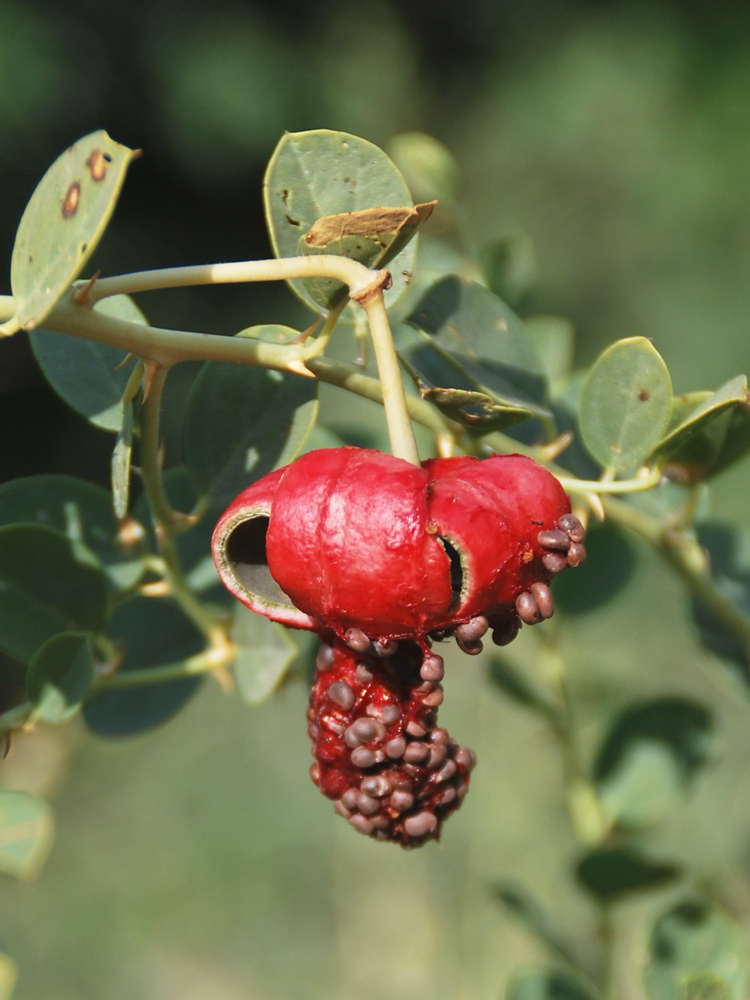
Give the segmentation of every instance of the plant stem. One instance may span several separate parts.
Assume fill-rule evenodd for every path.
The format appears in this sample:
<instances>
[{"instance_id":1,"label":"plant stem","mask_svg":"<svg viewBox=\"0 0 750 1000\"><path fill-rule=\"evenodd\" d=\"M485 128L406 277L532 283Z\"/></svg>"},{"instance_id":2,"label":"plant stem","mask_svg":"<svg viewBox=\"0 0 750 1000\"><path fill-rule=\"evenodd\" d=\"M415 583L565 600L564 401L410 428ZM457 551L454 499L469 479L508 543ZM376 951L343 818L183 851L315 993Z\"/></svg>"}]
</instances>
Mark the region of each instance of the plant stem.
<instances>
[{"instance_id":1,"label":"plant stem","mask_svg":"<svg viewBox=\"0 0 750 1000\"><path fill-rule=\"evenodd\" d=\"M365 290L384 273L370 269L357 261L338 255L321 254L317 255L269 259L268 260L189 266L131 273L97 280L85 300L89 306L106 297L118 294L131 294L144 291L198 285L298 279L313 277L326 277L340 280L348 286L352 297Z\"/></svg>"},{"instance_id":2,"label":"plant stem","mask_svg":"<svg viewBox=\"0 0 750 1000\"><path fill-rule=\"evenodd\" d=\"M0 715L0 736L6 736L14 730L23 726L30 717L33 710L32 703L28 701L20 705L1 714Z\"/></svg>"},{"instance_id":3,"label":"plant stem","mask_svg":"<svg viewBox=\"0 0 750 1000\"><path fill-rule=\"evenodd\" d=\"M219 648L211 648L184 660L138 670L117 672L110 676L103 676L95 680L91 691L114 690L166 682L210 672L232 662L234 655L234 647L228 642Z\"/></svg>"},{"instance_id":4,"label":"plant stem","mask_svg":"<svg viewBox=\"0 0 750 1000\"><path fill-rule=\"evenodd\" d=\"M627 528L648 542L683 579L695 595L750 647L750 618L740 610L717 584L710 574L705 555L697 542L683 533L666 528L661 522L624 502L613 498L604 498L603 503L606 514L612 522Z\"/></svg>"},{"instance_id":5,"label":"plant stem","mask_svg":"<svg viewBox=\"0 0 750 1000\"><path fill-rule=\"evenodd\" d=\"M359 300L367 315L382 391L385 414L393 455L416 465L421 463L410 417L399 363L394 344L382 291L382 289Z\"/></svg>"},{"instance_id":6,"label":"plant stem","mask_svg":"<svg viewBox=\"0 0 750 1000\"><path fill-rule=\"evenodd\" d=\"M154 520L158 545L164 560L167 580L172 594L185 613L204 635L214 651L220 650L228 645L227 635L189 588L181 571L175 540L175 515L163 490L159 449L159 421L162 392L168 369L164 367L155 367L141 410L141 443L140 454L142 479Z\"/></svg>"}]
</instances>

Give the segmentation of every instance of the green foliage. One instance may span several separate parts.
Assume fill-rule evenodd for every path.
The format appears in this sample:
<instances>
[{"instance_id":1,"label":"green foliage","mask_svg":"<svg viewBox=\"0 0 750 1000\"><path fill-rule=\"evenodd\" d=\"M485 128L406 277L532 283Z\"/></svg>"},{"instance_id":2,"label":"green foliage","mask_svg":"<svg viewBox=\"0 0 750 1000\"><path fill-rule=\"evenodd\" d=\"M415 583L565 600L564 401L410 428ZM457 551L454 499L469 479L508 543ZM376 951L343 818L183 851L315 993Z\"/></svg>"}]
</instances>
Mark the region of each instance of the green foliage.
<instances>
[{"instance_id":1,"label":"green foliage","mask_svg":"<svg viewBox=\"0 0 750 1000\"><path fill-rule=\"evenodd\" d=\"M0 794L0 872L22 879L33 879L41 869L52 845L54 823L50 807L40 799L22 792L2 790Z\"/></svg>"},{"instance_id":2,"label":"green foliage","mask_svg":"<svg viewBox=\"0 0 750 1000\"><path fill-rule=\"evenodd\" d=\"M235 646L233 672L240 697L250 705L258 705L270 697L283 681L287 672L299 653L299 648L284 628L238 605L235 614L231 636Z\"/></svg>"},{"instance_id":3,"label":"green foliage","mask_svg":"<svg viewBox=\"0 0 750 1000\"><path fill-rule=\"evenodd\" d=\"M51 638L37 651L29 664L26 680L26 685L36 718L52 723L65 722L78 712L88 691L93 676L94 664L89 636L83 633L65 632Z\"/></svg>"},{"instance_id":4,"label":"green foliage","mask_svg":"<svg viewBox=\"0 0 750 1000\"><path fill-rule=\"evenodd\" d=\"M606 846L591 850L579 861L576 871L579 880L585 889L599 902L610 905L630 895L660 888L677 878L681 873L677 865L653 860L634 847L624 846Z\"/></svg>"},{"instance_id":5,"label":"green foliage","mask_svg":"<svg viewBox=\"0 0 750 1000\"><path fill-rule=\"evenodd\" d=\"M506 1000L597 1000L599 994L588 982L566 970L552 970L540 968L516 973L512 978L505 993Z\"/></svg>"}]
</instances>

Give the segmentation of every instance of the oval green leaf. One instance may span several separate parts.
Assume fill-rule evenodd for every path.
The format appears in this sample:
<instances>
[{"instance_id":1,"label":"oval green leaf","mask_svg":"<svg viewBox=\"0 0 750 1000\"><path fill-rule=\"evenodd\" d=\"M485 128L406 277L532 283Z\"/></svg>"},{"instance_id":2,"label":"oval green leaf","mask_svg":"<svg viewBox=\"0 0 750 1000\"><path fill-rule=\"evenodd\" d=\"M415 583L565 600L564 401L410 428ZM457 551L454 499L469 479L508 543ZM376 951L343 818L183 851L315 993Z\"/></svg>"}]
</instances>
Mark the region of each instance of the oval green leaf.
<instances>
[{"instance_id":1,"label":"oval green leaf","mask_svg":"<svg viewBox=\"0 0 750 1000\"><path fill-rule=\"evenodd\" d=\"M599 751L594 766L594 778L605 815L611 824L631 829L645 827L658 821L683 802L697 773L710 760L712 741L712 714L703 704L678 697L665 697L630 706L619 715Z\"/></svg>"},{"instance_id":2,"label":"oval green leaf","mask_svg":"<svg viewBox=\"0 0 750 1000\"><path fill-rule=\"evenodd\" d=\"M11 289L17 304L17 311L13 321L16 328L32 329L40 324L79 274L94 250L114 210L128 165L134 156L134 151L113 141L104 130L100 130L84 137L67 149L48 170L33 193L20 222L11 259Z\"/></svg>"},{"instance_id":3,"label":"oval green leaf","mask_svg":"<svg viewBox=\"0 0 750 1000\"><path fill-rule=\"evenodd\" d=\"M145 572L141 558L144 540L135 525L131 532L122 533L113 511L111 494L96 484L69 476L49 474L13 480L0 485L0 525L25 523L42 525L56 529L66 535L71 542L83 542L99 557L112 581L118 588L127 589L135 584Z\"/></svg>"},{"instance_id":4,"label":"oval green leaf","mask_svg":"<svg viewBox=\"0 0 750 1000\"><path fill-rule=\"evenodd\" d=\"M279 142L269 162L263 181L263 194L266 219L273 252L278 257L296 256L307 251L304 238L318 220L325 217L377 208L398 208L413 207L411 195L404 179L397 168L384 152L372 143L344 132L321 129L287 134ZM337 282L312 280L306 281L289 281L290 286L303 302L317 312L331 308L343 299L343 286ZM412 242L398 251L391 263L393 286L385 295L386 305L392 306L404 291L414 267L416 243ZM384 249L368 245L370 254L375 251L367 266L378 267L386 260L392 244L391 240ZM360 258L356 239L339 248L345 255Z\"/></svg>"},{"instance_id":5,"label":"oval green leaf","mask_svg":"<svg viewBox=\"0 0 750 1000\"><path fill-rule=\"evenodd\" d=\"M221 362L208 362L203 367L192 388L188 402L185 423L185 447L186 463L196 490L213 507L225 507L243 489L276 467L287 464L299 454L316 421L318 411L317 380L274 371ZM287 328L271 326L254 328L239 335L258 336L278 331L280 336Z\"/></svg>"},{"instance_id":6,"label":"oval green leaf","mask_svg":"<svg viewBox=\"0 0 750 1000\"><path fill-rule=\"evenodd\" d=\"M458 183L459 171L458 165L452 153L438 140L432 136L421 132L410 132L397 135L390 140L389 151L396 165L403 175L414 197L421 200L437 199L444 203L453 200Z\"/></svg>"},{"instance_id":7,"label":"oval green leaf","mask_svg":"<svg viewBox=\"0 0 750 1000\"><path fill-rule=\"evenodd\" d=\"M240 697L249 705L257 705L268 699L282 682L289 668L299 654L299 649L285 628L238 604L235 613L231 637L236 646L236 654L233 666L233 671Z\"/></svg>"},{"instance_id":8,"label":"oval green leaf","mask_svg":"<svg viewBox=\"0 0 750 1000\"><path fill-rule=\"evenodd\" d=\"M680 869L673 864L656 861L647 857L634 847L605 847L595 848L582 858L577 867L577 875L580 882L589 893L602 903L612 903L627 895L660 888L680 875Z\"/></svg>"},{"instance_id":9,"label":"oval green leaf","mask_svg":"<svg viewBox=\"0 0 750 1000\"><path fill-rule=\"evenodd\" d=\"M34 717L50 723L59 723L67 721L79 711L93 676L94 663L90 640L88 634L67 632L52 637L36 652L29 665L26 682L27 691L34 708Z\"/></svg>"},{"instance_id":10,"label":"oval green leaf","mask_svg":"<svg viewBox=\"0 0 750 1000\"><path fill-rule=\"evenodd\" d=\"M54 835L54 822L51 809L46 803L34 796L23 792L2 790L0 794L0 872L22 879L33 879L40 871L50 852Z\"/></svg>"},{"instance_id":11,"label":"oval green leaf","mask_svg":"<svg viewBox=\"0 0 750 1000\"><path fill-rule=\"evenodd\" d=\"M627 472L644 463L664 434L668 424L672 405L671 381L666 364L648 339L641 336L618 341L603 352L593 365L583 386L580 404L579 425L584 443L591 454L604 468L611 468L618 472Z\"/></svg>"},{"instance_id":12,"label":"oval green leaf","mask_svg":"<svg viewBox=\"0 0 750 1000\"><path fill-rule=\"evenodd\" d=\"M113 505L115 514L120 520L126 516L129 503L133 432L134 428L134 407L131 399L123 404L122 425L118 434L111 462L111 476Z\"/></svg>"},{"instance_id":13,"label":"oval green leaf","mask_svg":"<svg viewBox=\"0 0 750 1000\"><path fill-rule=\"evenodd\" d=\"M72 630L96 632L102 629L106 618L108 601L108 580L98 559L92 551L80 541L72 541L62 533L52 528L22 524L0 528L0 650L24 662L28 662L46 641L60 632Z\"/></svg>"},{"instance_id":14,"label":"oval green leaf","mask_svg":"<svg viewBox=\"0 0 750 1000\"><path fill-rule=\"evenodd\" d=\"M123 655L119 673L150 668L181 661L200 652L204 647L203 637L172 600L163 598L145 598L139 596L128 600L117 608L108 626L107 633L121 648ZM83 717L88 727L97 734L105 736L123 736L137 733L164 723L188 702L202 682L203 676L190 676L180 679L103 692L87 700L83 709Z\"/></svg>"},{"instance_id":15,"label":"oval green leaf","mask_svg":"<svg viewBox=\"0 0 750 1000\"><path fill-rule=\"evenodd\" d=\"M538 314L524 317L523 323L533 342L537 355L542 363L545 375L549 383L566 378L570 375L574 359L575 329L572 322L567 318L553 315Z\"/></svg>"},{"instance_id":16,"label":"oval green leaf","mask_svg":"<svg viewBox=\"0 0 750 1000\"><path fill-rule=\"evenodd\" d=\"M66 403L96 426L104 430L119 433L123 423L122 398L133 368L123 364L127 356L125 352L110 345L41 329L31 331L30 340L35 356L48 382ZM148 325L145 316L129 296L120 295L104 299L95 306L96 311L113 318Z\"/></svg>"},{"instance_id":17,"label":"oval green leaf","mask_svg":"<svg viewBox=\"0 0 750 1000\"><path fill-rule=\"evenodd\" d=\"M747 994L748 978L747 951L742 930L727 913L714 904L702 899L688 899L673 907L655 923L648 944L649 959L645 974L645 984L650 1000L744 1000Z\"/></svg>"}]
</instances>

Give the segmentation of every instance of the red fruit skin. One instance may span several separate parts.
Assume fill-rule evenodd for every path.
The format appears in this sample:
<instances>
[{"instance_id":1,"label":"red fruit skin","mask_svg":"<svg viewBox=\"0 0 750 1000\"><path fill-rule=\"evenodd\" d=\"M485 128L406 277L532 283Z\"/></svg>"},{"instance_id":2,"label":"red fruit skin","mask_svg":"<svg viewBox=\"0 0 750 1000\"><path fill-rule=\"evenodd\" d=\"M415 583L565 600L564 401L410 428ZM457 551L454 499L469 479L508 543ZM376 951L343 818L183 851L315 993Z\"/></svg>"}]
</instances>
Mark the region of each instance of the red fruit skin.
<instances>
[{"instance_id":1,"label":"red fruit skin","mask_svg":"<svg viewBox=\"0 0 750 1000\"><path fill-rule=\"evenodd\" d=\"M348 627L358 627L372 637L407 637L426 634L431 622L446 615L451 599L448 558L438 540L427 531L427 475L424 469L378 451L344 448L311 452L286 468L273 504L267 539L267 551L270 571L300 610L324 622L341 636Z\"/></svg>"},{"instance_id":2,"label":"red fruit skin","mask_svg":"<svg viewBox=\"0 0 750 1000\"><path fill-rule=\"evenodd\" d=\"M361 832L380 840L390 840L408 849L439 838L443 821L459 807L466 793L475 759L471 751L460 748L443 729L436 728L437 706L425 705L425 699L435 701L440 685L423 683L418 673L423 654L415 643L402 644L396 655L383 659L356 653L337 638L329 635L331 646L325 669L317 669L308 712L308 729L316 762L311 769L311 776L323 794L334 800L336 810ZM352 724L362 720L376 720L380 730L371 740L358 744L374 757L376 762L361 768L351 758L358 750L350 745ZM402 754L395 758L386 751L400 740L416 754L416 747L429 747L429 757L418 763L408 763ZM347 708L329 694L333 686L343 683L352 695L352 704ZM369 782L382 785L378 794L361 796L361 790ZM417 734L422 729L422 736L412 736L407 727Z\"/></svg>"}]
</instances>

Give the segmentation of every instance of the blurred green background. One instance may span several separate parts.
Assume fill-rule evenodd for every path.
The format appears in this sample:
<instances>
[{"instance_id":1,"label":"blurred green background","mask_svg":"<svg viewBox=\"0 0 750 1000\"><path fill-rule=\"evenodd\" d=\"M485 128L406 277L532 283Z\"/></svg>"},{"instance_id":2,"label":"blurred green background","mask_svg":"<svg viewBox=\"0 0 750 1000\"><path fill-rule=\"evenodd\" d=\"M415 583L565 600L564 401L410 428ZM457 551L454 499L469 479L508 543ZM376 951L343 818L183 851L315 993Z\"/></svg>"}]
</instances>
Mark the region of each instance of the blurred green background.
<instances>
[{"instance_id":1,"label":"blurred green background","mask_svg":"<svg viewBox=\"0 0 750 1000\"><path fill-rule=\"evenodd\" d=\"M459 192L473 251L494 238L525 233L533 240L535 281L520 311L562 313L576 324L581 365L617 336L651 336L670 367L677 392L715 386L750 366L750 12L745 4L586 2L579 0L333 3L123 2L59 4L0 0L0 293L9 293L8 266L16 224L37 180L66 144L97 127L145 153L131 170L114 220L93 264L106 272L268 255L260 192L262 169L282 131L324 127L353 131L383 146L405 129L432 133L454 151L461 173ZM59 831L54 851L37 885L2 884L0 944L21 966L18 1000L240 1000L246 998L495 998L514 967L542 956L540 950L493 902L489 886L503 874L527 883L595 959L593 915L570 875L577 852L564 810L559 757L541 724L487 686L484 660L451 660L441 723L480 755L470 796L437 845L410 854L363 839L332 814L309 780L304 685L292 684L272 703L252 711L209 684L178 718L154 734L120 742L97 741L78 725L18 738L0 773L1 786L41 792L55 803ZM714 707L722 751L689 804L644 841L653 851L690 863L740 916L747 914L750 861L750 706L693 638L680 587L650 554L639 552L637 572L619 602L584 618L558 618L586 749L596 747L608 714L634 697L676 692L701 697ZM66 409L45 385L22 336L0 343L0 481L39 472L66 472L107 484L112 439ZM306 314L282 286L154 293L140 301L153 323L227 333L265 321L305 323ZM643 953L643 915L663 898L625 908L619 924L621 977L635 989ZM747 523L748 470L742 466L715 481L711 511ZM527 664L537 640L525 635L512 650L518 664ZM345 410L333 390L324 394L324 413L335 422ZM173 378L172 399L179 404L190 370ZM168 462L180 460L178 434L171 433ZM381 414L361 407L376 429Z\"/></svg>"}]
</instances>

